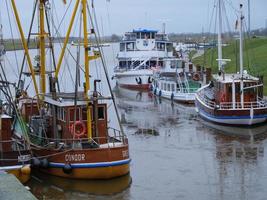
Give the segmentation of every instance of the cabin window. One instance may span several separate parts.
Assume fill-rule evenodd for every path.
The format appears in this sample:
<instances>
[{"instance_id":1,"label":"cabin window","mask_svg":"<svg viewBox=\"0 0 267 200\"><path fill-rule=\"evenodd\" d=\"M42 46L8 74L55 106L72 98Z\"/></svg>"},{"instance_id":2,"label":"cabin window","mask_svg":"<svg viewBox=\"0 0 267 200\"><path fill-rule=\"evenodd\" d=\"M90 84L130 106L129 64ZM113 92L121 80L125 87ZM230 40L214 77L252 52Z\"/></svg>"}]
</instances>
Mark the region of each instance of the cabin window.
<instances>
[{"instance_id":1,"label":"cabin window","mask_svg":"<svg viewBox=\"0 0 267 200\"><path fill-rule=\"evenodd\" d=\"M75 109L74 108L70 108L69 111L69 121L74 121L75 116L76 118L76 121L79 121L80 119L80 110L78 107L76 110L76 117L75 115Z\"/></svg>"},{"instance_id":2,"label":"cabin window","mask_svg":"<svg viewBox=\"0 0 267 200\"><path fill-rule=\"evenodd\" d=\"M166 46L167 46L167 50L168 52L172 52L173 48L173 47L172 43L167 43Z\"/></svg>"},{"instance_id":3,"label":"cabin window","mask_svg":"<svg viewBox=\"0 0 267 200\"><path fill-rule=\"evenodd\" d=\"M161 51L165 51L165 43L157 43L157 50Z\"/></svg>"},{"instance_id":4,"label":"cabin window","mask_svg":"<svg viewBox=\"0 0 267 200\"><path fill-rule=\"evenodd\" d=\"M160 89L163 89L163 83L161 83L161 85Z\"/></svg>"},{"instance_id":5,"label":"cabin window","mask_svg":"<svg viewBox=\"0 0 267 200\"><path fill-rule=\"evenodd\" d=\"M104 107L98 107L98 119L103 119L101 120L105 119L105 111Z\"/></svg>"},{"instance_id":6,"label":"cabin window","mask_svg":"<svg viewBox=\"0 0 267 200\"><path fill-rule=\"evenodd\" d=\"M151 33L151 39L155 39L155 33Z\"/></svg>"},{"instance_id":7,"label":"cabin window","mask_svg":"<svg viewBox=\"0 0 267 200\"><path fill-rule=\"evenodd\" d=\"M149 33L141 33L141 39L148 39L149 37Z\"/></svg>"},{"instance_id":8,"label":"cabin window","mask_svg":"<svg viewBox=\"0 0 267 200\"><path fill-rule=\"evenodd\" d=\"M167 91L170 91L170 84L167 84L168 88L167 87Z\"/></svg>"},{"instance_id":9,"label":"cabin window","mask_svg":"<svg viewBox=\"0 0 267 200\"><path fill-rule=\"evenodd\" d=\"M120 43L120 51L125 51L125 43Z\"/></svg>"},{"instance_id":10,"label":"cabin window","mask_svg":"<svg viewBox=\"0 0 267 200\"><path fill-rule=\"evenodd\" d=\"M128 42L127 41L126 46L127 51L133 51L134 49L134 42Z\"/></svg>"},{"instance_id":11,"label":"cabin window","mask_svg":"<svg viewBox=\"0 0 267 200\"><path fill-rule=\"evenodd\" d=\"M125 61L119 61L119 67L122 68L126 68L127 62Z\"/></svg>"},{"instance_id":12,"label":"cabin window","mask_svg":"<svg viewBox=\"0 0 267 200\"><path fill-rule=\"evenodd\" d=\"M171 84L171 91L174 92L175 90L175 85L173 84Z\"/></svg>"},{"instance_id":13,"label":"cabin window","mask_svg":"<svg viewBox=\"0 0 267 200\"><path fill-rule=\"evenodd\" d=\"M86 108L82 108L82 120L87 120L87 109Z\"/></svg>"}]
</instances>

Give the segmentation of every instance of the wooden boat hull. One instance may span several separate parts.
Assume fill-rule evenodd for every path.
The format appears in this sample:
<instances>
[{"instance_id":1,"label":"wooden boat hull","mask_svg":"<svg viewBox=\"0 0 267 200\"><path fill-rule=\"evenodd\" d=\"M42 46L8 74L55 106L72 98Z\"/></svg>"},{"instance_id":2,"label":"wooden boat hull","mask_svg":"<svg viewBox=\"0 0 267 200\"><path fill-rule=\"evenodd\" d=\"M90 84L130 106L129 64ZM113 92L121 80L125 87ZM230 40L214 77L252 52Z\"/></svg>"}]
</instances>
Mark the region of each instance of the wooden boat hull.
<instances>
[{"instance_id":1,"label":"wooden boat hull","mask_svg":"<svg viewBox=\"0 0 267 200\"><path fill-rule=\"evenodd\" d=\"M31 169L29 164L25 164L27 165L16 165L0 167L0 170L2 170L10 174L13 174L21 183L25 183L30 180L31 174Z\"/></svg>"},{"instance_id":2,"label":"wooden boat hull","mask_svg":"<svg viewBox=\"0 0 267 200\"><path fill-rule=\"evenodd\" d=\"M16 178L20 180L21 183L25 183L30 179L31 173L31 164L30 166L31 155L29 151L25 150L18 151L14 151L10 150L12 151L0 152L0 171L4 171L10 174L12 174L17 177ZM8 143L7 141L6 144Z\"/></svg>"},{"instance_id":3,"label":"wooden boat hull","mask_svg":"<svg viewBox=\"0 0 267 200\"><path fill-rule=\"evenodd\" d=\"M206 105L202 102L198 96L196 96L196 102L195 100L196 107L196 111L198 112L200 116L207 120L217 123L221 124L234 125L252 125L262 123L266 121L267 117L267 109L265 108L243 109L215 109Z\"/></svg>"},{"instance_id":4,"label":"wooden boat hull","mask_svg":"<svg viewBox=\"0 0 267 200\"><path fill-rule=\"evenodd\" d=\"M53 175L67 178L80 179L109 179L125 175L129 173L129 164L130 162L128 150L128 146L126 145L121 147L107 148L101 148L74 150L68 150L64 151L44 149L35 149L33 150L36 157L46 158L49 164L45 167L40 166L41 171ZM67 172L63 169L70 165L71 169Z\"/></svg>"}]
</instances>

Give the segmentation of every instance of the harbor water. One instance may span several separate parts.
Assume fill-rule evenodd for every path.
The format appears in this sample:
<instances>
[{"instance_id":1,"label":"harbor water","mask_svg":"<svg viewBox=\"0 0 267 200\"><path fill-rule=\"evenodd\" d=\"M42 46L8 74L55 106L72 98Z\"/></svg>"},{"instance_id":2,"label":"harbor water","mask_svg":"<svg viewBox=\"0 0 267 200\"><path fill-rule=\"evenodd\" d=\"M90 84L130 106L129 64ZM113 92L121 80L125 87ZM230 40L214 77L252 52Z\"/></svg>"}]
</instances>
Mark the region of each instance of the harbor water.
<instances>
[{"instance_id":1,"label":"harbor water","mask_svg":"<svg viewBox=\"0 0 267 200\"><path fill-rule=\"evenodd\" d=\"M251 128L230 127L217 125L205 121L198 117L193 106L174 103L170 101L154 97L152 93L133 91L116 87L115 80L111 80L113 89L125 134L129 137L131 163L130 175L106 181L70 180L46 175L39 172L33 174L31 180L26 185L30 187L33 194L39 199L100 199L127 200L152 199L156 200L167 199L195 199L200 200L213 199L224 200L233 199L237 200L252 199L262 200L266 199L267 193L266 187L267 183L267 124ZM113 44L109 47L104 48L110 79L113 74L115 52L118 52L118 44ZM104 82L103 70L100 70L100 61L92 62L92 78L103 78L103 84L98 87L108 96L107 86ZM5 66L15 65L14 53L8 51ZM111 124L116 125L114 108L110 106L109 115ZM66 91L70 77L61 79L65 83ZM75 64L70 62L70 70L75 70ZM12 71L7 68L7 76L12 77ZM19 61L22 57L22 52L17 52Z\"/></svg>"}]
</instances>

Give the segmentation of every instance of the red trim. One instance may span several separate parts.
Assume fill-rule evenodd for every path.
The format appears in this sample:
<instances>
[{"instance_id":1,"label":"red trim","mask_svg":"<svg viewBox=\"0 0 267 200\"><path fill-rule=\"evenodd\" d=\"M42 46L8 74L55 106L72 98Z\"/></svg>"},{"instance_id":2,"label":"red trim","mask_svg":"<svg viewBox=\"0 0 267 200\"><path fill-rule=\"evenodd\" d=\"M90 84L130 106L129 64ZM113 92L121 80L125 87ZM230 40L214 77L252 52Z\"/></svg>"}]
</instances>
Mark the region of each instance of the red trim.
<instances>
[{"instance_id":1,"label":"red trim","mask_svg":"<svg viewBox=\"0 0 267 200\"><path fill-rule=\"evenodd\" d=\"M123 84L118 85L123 88L131 89L136 90L142 90L149 91L150 87L150 84L143 84L133 85Z\"/></svg>"}]
</instances>

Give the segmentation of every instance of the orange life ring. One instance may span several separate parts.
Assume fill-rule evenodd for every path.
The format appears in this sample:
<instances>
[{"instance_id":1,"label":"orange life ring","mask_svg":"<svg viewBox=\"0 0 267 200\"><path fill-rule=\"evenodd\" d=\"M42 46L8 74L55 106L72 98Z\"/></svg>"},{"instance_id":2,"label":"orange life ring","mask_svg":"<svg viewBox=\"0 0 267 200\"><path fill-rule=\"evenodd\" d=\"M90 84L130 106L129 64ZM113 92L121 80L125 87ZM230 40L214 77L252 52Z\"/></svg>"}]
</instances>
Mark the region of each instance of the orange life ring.
<instances>
[{"instance_id":1,"label":"orange life ring","mask_svg":"<svg viewBox=\"0 0 267 200\"><path fill-rule=\"evenodd\" d=\"M86 129L86 128L85 124L81 121L77 121L73 123L70 127L70 131L73 136L75 136L75 138L80 138L85 135ZM74 132L74 128L75 126L75 130Z\"/></svg>"},{"instance_id":2,"label":"orange life ring","mask_svg":"<svg viewBox=\"0 0 267 200\"><path fill-rule=\"evenodd\" d=\"M194 73L193 78L193 80L198 81L200 80L200 75L198 73Z\"/></svg>"}]
</instances>

